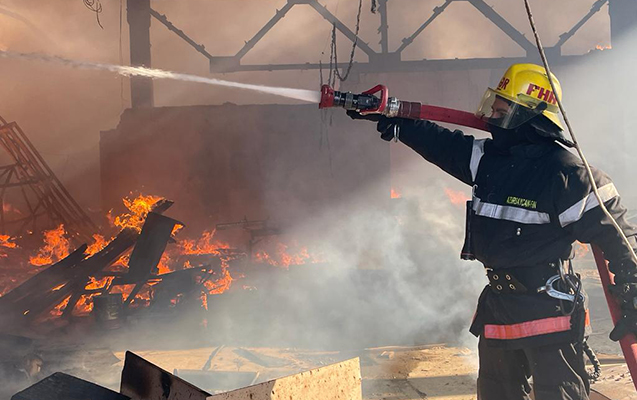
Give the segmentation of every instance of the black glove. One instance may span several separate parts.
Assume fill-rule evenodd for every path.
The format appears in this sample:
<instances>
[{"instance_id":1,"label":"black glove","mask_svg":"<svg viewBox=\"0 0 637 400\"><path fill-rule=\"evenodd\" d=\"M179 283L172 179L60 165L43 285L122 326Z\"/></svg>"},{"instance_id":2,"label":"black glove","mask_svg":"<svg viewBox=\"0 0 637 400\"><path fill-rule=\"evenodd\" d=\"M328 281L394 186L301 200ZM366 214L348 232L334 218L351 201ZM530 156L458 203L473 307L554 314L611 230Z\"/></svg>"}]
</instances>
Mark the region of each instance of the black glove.
<instances>
[{"instance_id":1,"label":"black glove","mask_svg":"<svg viewBox=\"0 0 637 400\"><path fill-rule=\"evenodd\" d=\"M610 291L618 301L622 310L622 317L617 323L615 327L609 335L611 340L617 341L623 338L626 334L631 333L637 335L637 283L622 283L620 284L612 285L609 289Z\"/></svg>"},{"instance_id":2,"label":"black glove","mask_svg":"<svg viewBox=\"0 0 637 400\"><path fill-rule=\"evenodd\" d=\"M381 133L381 139L388 141L393 140L395 136L394 129L400 129L400 120L395 118L388 118L383 115L379 114L371 114L363 115L353 110L349 110L345 113L352 119L355 120L365 120L377 122L377 131Z\"/></svg>"}]
</instances>

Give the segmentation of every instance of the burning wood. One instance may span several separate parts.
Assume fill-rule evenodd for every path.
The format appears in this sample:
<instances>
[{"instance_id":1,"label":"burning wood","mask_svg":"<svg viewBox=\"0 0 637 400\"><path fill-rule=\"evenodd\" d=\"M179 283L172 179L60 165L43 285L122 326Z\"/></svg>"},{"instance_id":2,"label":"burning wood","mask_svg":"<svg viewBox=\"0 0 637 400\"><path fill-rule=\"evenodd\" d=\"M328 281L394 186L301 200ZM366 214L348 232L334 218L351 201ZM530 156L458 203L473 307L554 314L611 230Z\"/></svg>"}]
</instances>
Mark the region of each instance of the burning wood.
<instances>
[{"instance_id":1,"label":"burning wood","mask_svg":"<svg viewBox=\"0 0 637 400\"><path fill-rule=\"evenodd\" d=\"M129 198L124 198L123 202L125 206L129 211L121 215L114 217L109 214L109 218L113 225L122 229L128 228L132 228L140 232L142 227L149 212L153 211L154 207L164 199L162 197L150 195L147 196L141 195L132 200Z\"/></svg>"},{"instance_id":2,"label":"burning wood","mask_svg":"<svg viewBox=\"0 0 637 400\"><path fill-rule=\"evenodd\" d=\"M70 252L70 241L65 236L66 232L62 223L57 228L50 230L44 231L44 240L45 244L35 256L30 257L29 261L31 265L37 266L50 265L67 257Z\"/></svg>"}]
</instances>

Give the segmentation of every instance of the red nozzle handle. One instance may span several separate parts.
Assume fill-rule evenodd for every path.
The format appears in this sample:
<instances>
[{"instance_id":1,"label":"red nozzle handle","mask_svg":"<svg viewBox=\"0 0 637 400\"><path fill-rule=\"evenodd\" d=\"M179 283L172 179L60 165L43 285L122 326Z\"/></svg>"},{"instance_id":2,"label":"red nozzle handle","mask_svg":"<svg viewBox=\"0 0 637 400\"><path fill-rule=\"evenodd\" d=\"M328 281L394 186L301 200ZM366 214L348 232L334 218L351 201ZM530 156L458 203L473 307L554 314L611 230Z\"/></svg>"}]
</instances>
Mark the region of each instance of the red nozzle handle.
<instances>
[{"instance_id":1,"label":"red nozzle handle","mask_svg":"<svg viewBox=\"0 0 637 400\"><path fill-rule=\"evenodd\" d=\"M324 84L321 88L321 97L319 105L319 109L334 107L334 89L329 86L330 85Z\"/></svg>"},{"instance_id":2,"label":"red nozzle handle","mask_svg":"<svg viewBox=\"0 0 637 400\"><path fill-rule=\"evenodd\" d=\"M378 107L374 109L361 110L360 115L377 114L382 113L385 109L387 105L388 101L388 90L386 86L380 84L366 91L362 92L362 94L366 94L371 95L380 92L380 102Z\"/></svg>"}]
</instances>

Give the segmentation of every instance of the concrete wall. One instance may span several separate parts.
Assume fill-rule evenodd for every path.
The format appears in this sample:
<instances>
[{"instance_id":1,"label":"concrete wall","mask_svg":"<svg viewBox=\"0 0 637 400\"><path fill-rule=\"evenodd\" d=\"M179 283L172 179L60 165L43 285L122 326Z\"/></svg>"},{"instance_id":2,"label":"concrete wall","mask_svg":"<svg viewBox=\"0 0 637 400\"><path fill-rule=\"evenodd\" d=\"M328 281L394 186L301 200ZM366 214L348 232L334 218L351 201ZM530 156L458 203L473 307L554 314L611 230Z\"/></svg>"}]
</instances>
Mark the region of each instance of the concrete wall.
<instances>
[{"instance_id":1,"label":"concrete wall","mask_svg":"<svg viewBox=\"0 0 637 400\"><path fill-rule=\"evenodd\" d=\"M121 198L132 192L163 196L176 202L170 214L192 228L207 229L218 223L238 220L268 218L294 223L315 212L334 205L379 179L387 182L379 186L370 202L389 201L389 152L387 143L377 138L374 124L350 120L342 110L333 110L334 128L329 127L329 114L322 124L321 112L313 105L259 105L241 106L225 104L220 106L170 107L124 111L117 129L101 133L100 152L102 206L104 210L121 208Z\"/></svg>"}]
</instances>

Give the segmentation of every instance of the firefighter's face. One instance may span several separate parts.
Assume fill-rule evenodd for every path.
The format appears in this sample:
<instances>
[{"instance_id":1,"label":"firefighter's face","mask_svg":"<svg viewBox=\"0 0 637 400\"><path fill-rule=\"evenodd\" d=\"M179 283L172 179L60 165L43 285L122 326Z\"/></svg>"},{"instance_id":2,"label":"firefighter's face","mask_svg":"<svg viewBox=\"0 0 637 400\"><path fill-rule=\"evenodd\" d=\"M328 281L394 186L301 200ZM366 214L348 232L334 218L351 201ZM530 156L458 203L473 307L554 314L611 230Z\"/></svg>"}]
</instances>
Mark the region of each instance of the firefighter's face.
<instances>
[{"instance_id":1,"label":"firefighter's face","mask_svg":"<svg viewBox=\"0 0 637 400\"><path fill-rule=\"evenodd\" d=\"M497 97L491 107L491 114L490 118L494 119L498 119L506 117L510 111L510 106L507 102L502 99Z\"/></svg>"}]
</instances>

